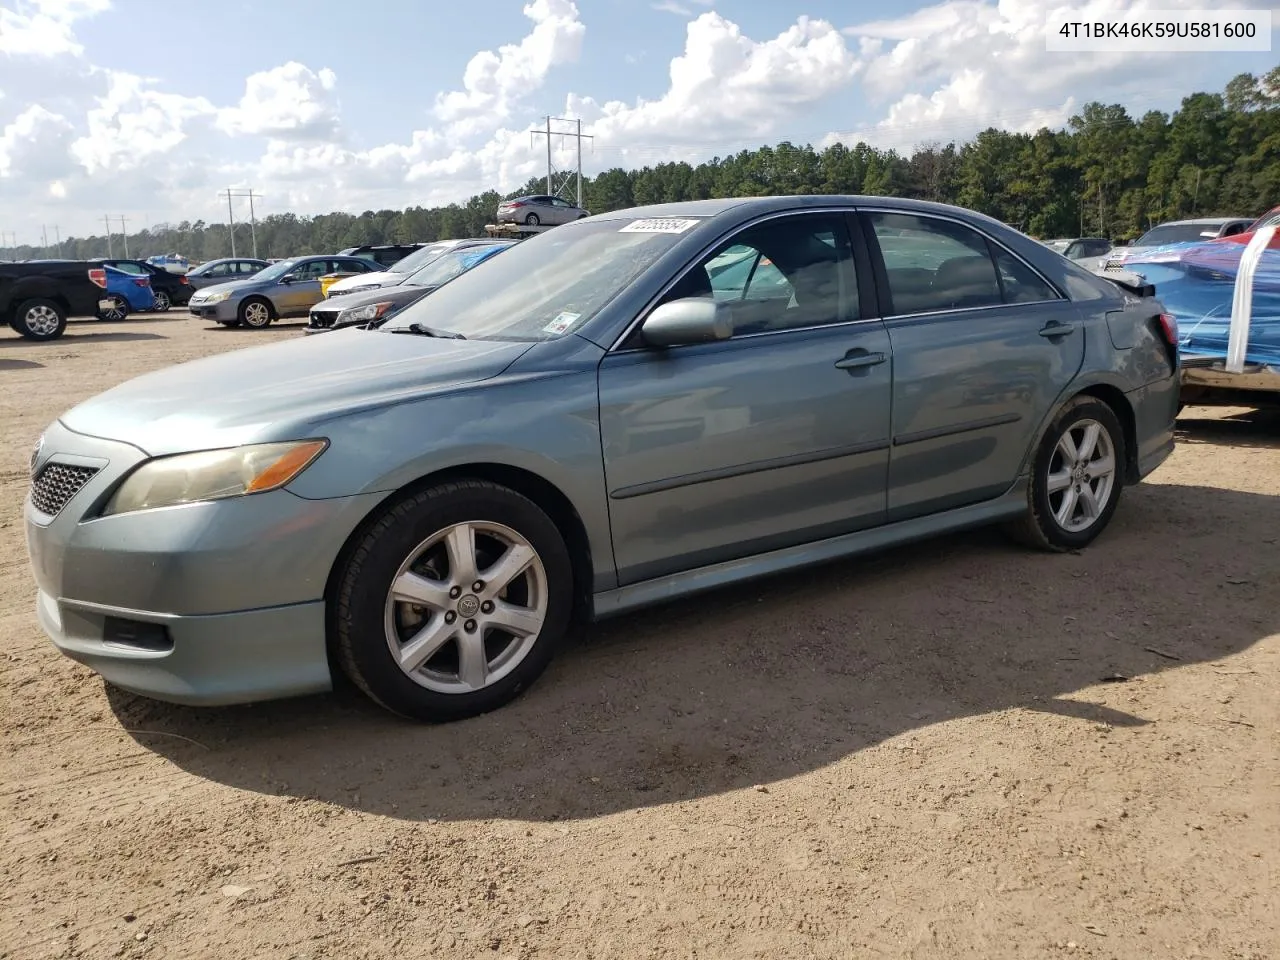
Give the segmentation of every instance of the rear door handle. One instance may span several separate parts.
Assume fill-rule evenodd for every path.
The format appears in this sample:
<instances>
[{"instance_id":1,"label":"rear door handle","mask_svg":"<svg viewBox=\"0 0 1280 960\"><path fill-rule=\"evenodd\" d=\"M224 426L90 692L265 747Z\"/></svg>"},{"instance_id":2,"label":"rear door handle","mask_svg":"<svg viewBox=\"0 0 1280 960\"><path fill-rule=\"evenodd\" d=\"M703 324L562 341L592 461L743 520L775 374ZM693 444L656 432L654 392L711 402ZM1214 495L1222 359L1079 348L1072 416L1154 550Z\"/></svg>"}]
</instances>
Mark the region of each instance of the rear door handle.
<instances>
[{"instance_id":1,"label":"rear door handle","mask_svg":"<svg viewBox=\"0 0 1280 960\"><path fill-rule=\"evenodd\" d=\"M850 370L864 368L884 363L887 359L885 354L880 352L872 353L862 350L852 350L845 357L835 363L836 368Z\"/></svg>"},{"instance_id":2,"label":"rear door handle","mask_svg":"<svg viewBox=\"0 0 1280 960\"><path fill-rule=\"evenodd\" d=\"M1056 338L1066 336L1075 330L1075 324L1062 322L1053 322L1046 325L1039 330L1039 335L1046 338Z\"/></svg>"}]
</instances>

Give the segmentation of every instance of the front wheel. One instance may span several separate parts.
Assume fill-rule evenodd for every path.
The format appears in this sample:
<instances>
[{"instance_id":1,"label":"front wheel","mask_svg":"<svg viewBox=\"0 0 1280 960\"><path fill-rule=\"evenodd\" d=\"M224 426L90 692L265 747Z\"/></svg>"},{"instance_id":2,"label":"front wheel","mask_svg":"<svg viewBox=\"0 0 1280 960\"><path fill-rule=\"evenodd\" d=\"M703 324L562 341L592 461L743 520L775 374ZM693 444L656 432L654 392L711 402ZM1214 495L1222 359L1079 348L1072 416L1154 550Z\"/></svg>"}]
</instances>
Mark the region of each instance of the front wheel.
<instances>
[{"instance_id":1,"label":"front wheel","mask_svg":"<svg viewBox=\"0 0 1280 960\"><path fill-rule=\"evenodd\" d=\"M270 325L272 318L271 306L264 300L255 298L244 301L239 307L237 317L239 324L254 329L263 329Z\"/></svg>"},{"instance_id":2,"label":"front wheel","mask_svg":"<svg viewBox=\"0 0 1280 960\"><path fill-rule=\"evenodd\" d=\"M1017 540L1037 548L1059 552L1083 548L1097 538L1109 524L1118 505L1123 483L1123 467L1126 462L1124 432L1112 407L1095 398L1084 396L1073 399L1059 412L1043 438L1034 459L1026 514L1007 528Z\"/></svg>"},{"instance_id":3,"label":"front wheel","mask_svg":"<svg viewBox=\"0 0 1280 960\"><path fill-rule=\"evenodd\" d=\"M510 702L542 673L569 627L573 594L573 573L568 551L553 521L535 503L505 487L483 481L457 481L407 495L388 508L356 545L339 580L333 603L337 655L345 673L372 699L394 712L423 721L452 721L488 712Z\"/></svg>"},{"instance_id":4,"label":"front wheel","mask_svg":"<svg viewBox=\"0 0 1280 960\"><path fill-rule=\"evenodd\" d=\"M538 226L540 223L540 217L535 213L529 213L525 218L524 223L529 226Z\"/></svg>"}]
</instances>

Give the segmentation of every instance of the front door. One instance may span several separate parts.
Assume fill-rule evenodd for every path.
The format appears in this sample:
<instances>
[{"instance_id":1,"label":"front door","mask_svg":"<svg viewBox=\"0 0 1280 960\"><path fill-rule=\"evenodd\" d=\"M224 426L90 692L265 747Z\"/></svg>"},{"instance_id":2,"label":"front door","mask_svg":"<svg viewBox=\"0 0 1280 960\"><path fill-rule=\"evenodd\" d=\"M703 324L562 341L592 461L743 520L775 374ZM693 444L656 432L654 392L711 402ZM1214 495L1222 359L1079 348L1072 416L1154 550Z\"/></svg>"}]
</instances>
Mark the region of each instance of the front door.
<instances>
[{"instance_id":1,"label":"front door","mask_svg":"<svg viewBox=\"0 0 1280 960\"><path fill-rule=\"evenodd\" d=\"M735 336L724 341L655 350L632 338L604 359L599 372L601 427L615 557L622 585L846 532L880 523L884 515L889 436L892 363L888 335L878 319L862 319L849 233L842 215L813 213L779 218L742 230L692 268L665 299L709 295L728 303L735 320Z\"/></svg>"},{"instance_id":2,"label":"front door","mask_svg":"<svg viewBox=\"0 0 1280 960\"><path fill-rule=\"evenodd\" d=\"M1040 425L1081 368L1084 348L1084 327L1080 311L1025 262L971 228L953 220L917 214L864 213L873 247L878 247L891 306L884 311L894 357L893 419L888 498L889 519L896 520L997 497L1012 485Z\"/></svg>"},{"instance_id":3,"label":"front door","mask_svg":"<svg viewBox=\"0 0 1280 960\"><path fill-rule=\"evenodd\" d=\"M322 299L320 277L328 271L329 263L324 260L313 260L302 264L295 268L278 283L279 290L272 298L280 317L306 316L310 307Z\"/></svg>"}]
</instances>

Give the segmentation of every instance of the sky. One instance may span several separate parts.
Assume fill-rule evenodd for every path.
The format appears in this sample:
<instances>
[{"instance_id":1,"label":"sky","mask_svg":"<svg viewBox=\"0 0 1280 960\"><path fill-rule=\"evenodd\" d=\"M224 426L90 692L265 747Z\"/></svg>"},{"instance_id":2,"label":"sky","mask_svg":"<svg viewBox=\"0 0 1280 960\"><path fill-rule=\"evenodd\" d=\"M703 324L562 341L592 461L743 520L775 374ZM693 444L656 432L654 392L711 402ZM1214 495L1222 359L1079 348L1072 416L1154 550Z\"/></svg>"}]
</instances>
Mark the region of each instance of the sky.
<instances>
[{"instance_id":1,"label":"sky","mask_svg":"<svg viewBox=\"0 0 1280 960\"><path fill-rule=\"evenodd\" d=\"M130 232L159 222L226 221L226 189L256 192L255 213L360 211L462 201L486 189L511 190L546 172L546 140L530 135L550 115L583 122L583 172L677 160L696 162L782 140L819 146L862 139L884 148L966 139L989 125L1024 131L1061 126L1089 100L1124 103L1132 113L1173 109L1191 91L1218 91L1238 72L1264 73L1278 63L1276 53L1045 53L1044 20L1049 11L1075 9L1086 15L1146 9L1267 8L1265 3L1192 0L948 0L932 4L900 0L453 0L272 0L268 3L239 0L0 0L0 247L105 232L102 216L126 217ZM575 164L575 140L556 136L553 159L559 170ZM234 200L237 219L247 216L247 199Z\"/></svg>"}]
</instances>

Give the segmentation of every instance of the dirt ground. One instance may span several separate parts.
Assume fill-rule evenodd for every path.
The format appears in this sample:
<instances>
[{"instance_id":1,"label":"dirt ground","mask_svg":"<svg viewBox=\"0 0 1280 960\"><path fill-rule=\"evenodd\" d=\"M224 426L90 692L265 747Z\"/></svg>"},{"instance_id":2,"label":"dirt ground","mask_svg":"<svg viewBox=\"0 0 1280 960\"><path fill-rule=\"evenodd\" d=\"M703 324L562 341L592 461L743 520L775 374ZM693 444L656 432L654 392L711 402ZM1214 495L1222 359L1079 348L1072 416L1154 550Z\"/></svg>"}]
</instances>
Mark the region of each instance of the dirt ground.
<instances>
[{"instance_id":1,"label":"dirt ground","mask_svg":"<svg viewBox=\"0 0 1280 960\"><path fill-rule=\"evenodd\" d=\"M135 374L205 354L302 334L296 324L259 332L207 329L180 311L165 319L74 323L62 341L37 346L0 333L0 759L0 957L359 958L750 958L923 957L1272 958L1280 956L1280 415L1188 409L1176 454L1147 484L1126 490L1114 526L1083 555L1030 554L982 531L704 597L600 627L562 656L523 699L491 716L444 727L418 727L389 717L351 693L241 708L194 710L154 703L106 688L92 673L58 655L37 627L21 517L30 447L47 422L75 403Z\"/></svg>"}]
</instances>

